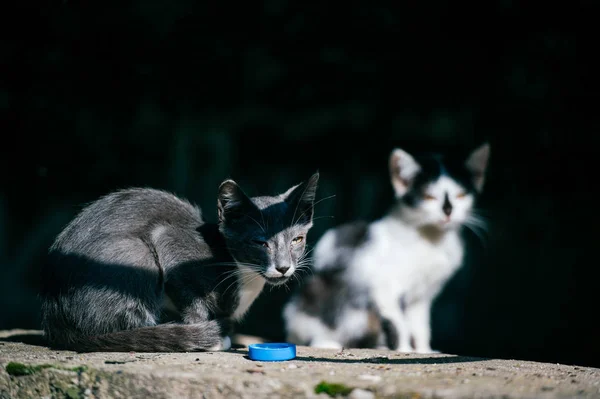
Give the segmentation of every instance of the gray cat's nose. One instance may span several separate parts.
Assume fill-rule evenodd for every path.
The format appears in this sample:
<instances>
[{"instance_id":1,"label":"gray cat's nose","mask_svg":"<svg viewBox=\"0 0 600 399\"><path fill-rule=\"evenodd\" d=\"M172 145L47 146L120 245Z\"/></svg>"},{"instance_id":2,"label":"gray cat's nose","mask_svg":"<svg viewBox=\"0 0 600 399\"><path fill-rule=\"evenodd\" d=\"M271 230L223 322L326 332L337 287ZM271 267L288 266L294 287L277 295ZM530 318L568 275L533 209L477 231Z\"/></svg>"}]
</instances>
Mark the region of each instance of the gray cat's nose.
<instances>
[{"instance_id":1,"label":"gray cat's nose","mask_svg":"<svg viewBox=\"0 0 600 399\"><path fill-rule=\"evenodd\" d=\"M283 274L285 274L290 268L290 266L284 265L282 266L276 266L276 270Z\"/></svg>"}]
</instances>

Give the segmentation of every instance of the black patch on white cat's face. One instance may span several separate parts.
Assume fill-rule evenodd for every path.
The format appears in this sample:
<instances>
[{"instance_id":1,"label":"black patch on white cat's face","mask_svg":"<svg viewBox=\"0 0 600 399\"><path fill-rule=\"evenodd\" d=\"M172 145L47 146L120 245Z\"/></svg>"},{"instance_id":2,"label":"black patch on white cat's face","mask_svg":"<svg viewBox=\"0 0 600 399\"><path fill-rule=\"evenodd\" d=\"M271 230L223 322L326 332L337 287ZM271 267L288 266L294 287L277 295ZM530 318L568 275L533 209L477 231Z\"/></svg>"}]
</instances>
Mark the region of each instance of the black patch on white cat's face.
<instances>
[{"instance_id":1,"label":"black patch on white cat's face","mask_svg":"<svg viewBox=\"0 0 600 399\"><path fill-rule=\"evenodd\" d=\"M397 197L404 206L411 211L404 214L411 223L419 225L432 225L443 228L457 227L468 220L476 197L483 188L484 179L489 155L489 144L484 144L466 157L444 157L438 154L430 154L413 156L402 150L395 150L390 157L390 172L393 186Z\"/></svg>"},{"instance_id":2,"label":"black patch on white cat's face","mask_svg":"<svg viewBox=\"0 0 600 399\"><path fill-rule=\"evenodd\" d=\"M317 172L309 180L291 188L280 196L250 198L231 180L225 181L220 188L218 204L220 229L226 240L228 249L237 261L258 273L270 283L276 285L285 283L302 263L306 247L306 236L312 225L314 200L319 176Z\"/></svg>"},{"instance_id":3,"label":"black patch on white cat's face","mask_svg":"<svg viewBox=\"0 0 600 399\"><path fill-rule=\"evenodd\" d=\"M441 177L445 176L453 180L466 194L476 194L476 190L473 183L471 174L463 164L453 159L445 159L439 156L433 155L426 155L415 158L419 164L421 168L410 185L409 189L406 194L402 197L402 201L406 204L413 207L426 200L429 194L428 189L431 185L438 183ZM438 198L441 203L448 202L449 200L447 195L443 195Z\"/></svg>"}]
</instances>

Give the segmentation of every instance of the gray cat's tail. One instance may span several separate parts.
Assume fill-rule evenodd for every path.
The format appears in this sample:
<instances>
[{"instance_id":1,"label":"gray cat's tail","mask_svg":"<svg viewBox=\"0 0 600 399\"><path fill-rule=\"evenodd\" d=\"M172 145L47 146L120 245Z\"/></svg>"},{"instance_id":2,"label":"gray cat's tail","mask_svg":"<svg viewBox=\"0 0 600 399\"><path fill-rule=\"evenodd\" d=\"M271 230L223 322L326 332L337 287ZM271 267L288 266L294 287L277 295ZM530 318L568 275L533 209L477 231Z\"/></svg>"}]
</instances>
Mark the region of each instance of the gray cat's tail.
<instances>
[{"instance_id":1,"label":"gray cat's tail","mask_svg":"<svg viewBox=\"0 0 600 399\"><path fill-rule=\"evenodd\" d=\"M57 346L79 352L183 352L204 351L226 349L222 347L222 327L220 321L213 320L194 324L162 324L100 335L92 336L70 336L68 342Z\"/></svg>"}]
</instances>

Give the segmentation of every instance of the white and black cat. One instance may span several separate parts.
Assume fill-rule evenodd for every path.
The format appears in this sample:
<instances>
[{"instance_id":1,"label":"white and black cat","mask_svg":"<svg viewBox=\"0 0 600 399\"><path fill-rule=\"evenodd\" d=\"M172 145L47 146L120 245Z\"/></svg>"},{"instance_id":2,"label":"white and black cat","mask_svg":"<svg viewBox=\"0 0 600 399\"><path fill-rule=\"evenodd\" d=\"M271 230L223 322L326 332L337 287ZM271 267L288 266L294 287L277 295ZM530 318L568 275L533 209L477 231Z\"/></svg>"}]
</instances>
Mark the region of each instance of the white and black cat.
<instances>
[{"instance_id":1,"label":"white and black cat","mask_svg":"<svg viewBox=\"0 0 600 399\"><path fill-rule=\"evenodd\" d=\"M389 159L389 171L396 198L395 204L385 216L371 223L361 222L349 223L327 231L319 240L314 251L314 275L292 297L283 310L288 340L303 345L337 348L348 347L385 347L404 352L433 352L430 343L430 314L432 303L447 281L462 264L464 249L460 234L460 226L482 224L474 212L474 203L483 186L490 150L489 144L485 143L473 151L466 158L455 159L432 156L415 157L400 149L393 149Z\"/></svg>"},{"instance_id":2,"label":"white and black cat","mask_svg":"<svg viewBox=\"0 0 600 399\"><path fill-rule=\"evenodd\" d=\"M314 200L319 176L316 172L309 180L293 187L281 195L249 198L233 180L226 180L219 186L217 203L219 224L204 223L199 209L188 202L164 191L144 188L133 188L112 193L87 206L60 234L52 246L43 272L42 309L43 330L51 346L80 351L193 351L228 349L231 322L240 320L266 284L284 284L301 264L305 253L306 236L312 225ZM177 322L163 322L167 306L176 312Z\"/></svg>"}]
</instances>

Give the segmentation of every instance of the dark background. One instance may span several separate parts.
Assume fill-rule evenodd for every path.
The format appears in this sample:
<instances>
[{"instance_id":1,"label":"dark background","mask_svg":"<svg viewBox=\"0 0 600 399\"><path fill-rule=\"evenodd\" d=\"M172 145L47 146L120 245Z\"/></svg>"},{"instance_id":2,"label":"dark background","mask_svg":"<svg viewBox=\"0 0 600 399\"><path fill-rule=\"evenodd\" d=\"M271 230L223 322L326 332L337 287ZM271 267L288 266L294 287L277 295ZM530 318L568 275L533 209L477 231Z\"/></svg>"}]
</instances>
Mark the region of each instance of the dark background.
<instances>
[{"instance_id":1,"label":"dark background","mask_svg":"<svg viewBox=\"0 0 600 399\"><path fill-rule=\"evenodd\" d=\"M223 178L234 177L250 195L274 194L305 179L318 168L322 176L317 198L334 197L317 204L315 225L308 238L313 245L326 229L357 218L372 220L383 215L393 200L386 159L393 147L467 152L488 139L493 149L487 184L479 205L490 221L484 247L473 234L465 233L469 253L464 266L450 282L433 309L433 346L444 352L600 366L600 329L596 327L599 212L596 169L598 146L598 93L592 83L598 70L591 62L597 55L597 10L588 2L549 3L494 1L458 5L454 2L294 2L283 0L256 2L198 2L187 0L75 2L67 0L13 4L2 12L0 109L2 113L2 182L0 194L0 328L39 328L38 302L39 268L53 239L83 205L116 188L145 185L172 191L200 204L208 221L216 221L216 189ZM240 331L274 340L284 339L279 311L289 293L283 288L261 294Z\"/></svg>"}]
</instances>

